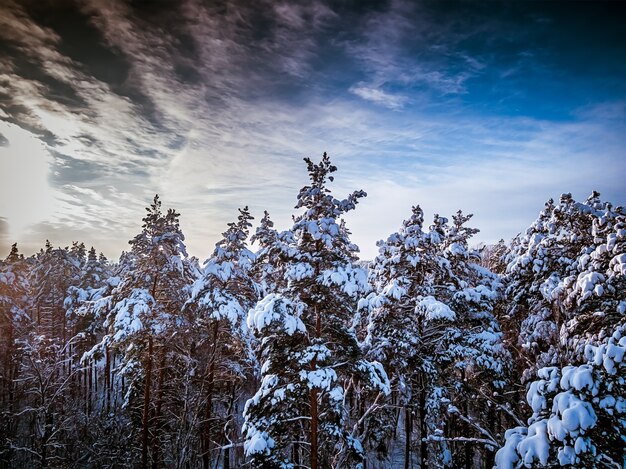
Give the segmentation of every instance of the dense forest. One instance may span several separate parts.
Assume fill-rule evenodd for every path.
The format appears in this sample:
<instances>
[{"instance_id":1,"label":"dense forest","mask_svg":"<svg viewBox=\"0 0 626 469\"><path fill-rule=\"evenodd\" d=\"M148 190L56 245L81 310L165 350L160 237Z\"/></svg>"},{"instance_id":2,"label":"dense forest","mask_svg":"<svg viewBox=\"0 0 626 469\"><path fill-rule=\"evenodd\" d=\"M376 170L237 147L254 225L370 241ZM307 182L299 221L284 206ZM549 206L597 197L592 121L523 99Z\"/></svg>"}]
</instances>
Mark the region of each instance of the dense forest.
<instances>
[{"instance_id":1,"label":"dense forest","mask_svg":"<svg viewBox=\"0 0 626 469\"><path fill-rule=\"evenodd\" d=\"M337 200L328 187L336 170L326 153L318 163L305 158L310 180L297 196L292 228L276 231L267 211L255 227L249 209L241 208L206 262L187 255L177 211L163 209L157 195L147 210L141 231L130 242L130 249L113 262L77 241L69 247L46 245L35 256L23 257L15 244L0 266L0 468L322 468L413 468L626 467L626 210L601 200L597 192L581 203L564 193L558 201L549 200L534 223L512 241L472 249L471 215L460 213L426 222L418 204L393 233L378 243L379 253L371 262L361 261L342 215L357 208L363 190Z\"/></svg>"}]
</instances>

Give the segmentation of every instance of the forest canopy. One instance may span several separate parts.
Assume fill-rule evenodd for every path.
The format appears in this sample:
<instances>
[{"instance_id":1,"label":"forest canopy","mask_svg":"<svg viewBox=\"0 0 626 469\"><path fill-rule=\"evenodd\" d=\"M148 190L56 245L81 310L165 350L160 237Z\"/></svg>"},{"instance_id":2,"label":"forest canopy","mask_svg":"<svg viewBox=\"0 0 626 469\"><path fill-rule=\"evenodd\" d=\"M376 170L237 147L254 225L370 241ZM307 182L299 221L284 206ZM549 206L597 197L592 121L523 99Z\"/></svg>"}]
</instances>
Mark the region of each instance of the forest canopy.
<instances>
[{"instance_id":1,"label":"forest canopy","mask_svg":"<svg viewBox=\"0 0 626 469\"><path fill-rule=\"evenodd\" d=\"M141 230L115 263L78 241L65 248L47 243L36 255L24 257L15 244L0 265L0 468L20 467L107 468L121 467L184 468L421 468L626 467L626 209L602 200L596 191L581 203L568 194L547 202L535 222L511 241L473 248L472 215L459 212L427 221L417 204L391 235L378 242L378 255L370 262L361 261L344 218L366 195L361 189L338 199L328 186L337 170L326 153L319 161L304 159L310 180L297 194L292 227L279 232L266 211L257 223L247 207L240 208L205 262L188 255L176 210L163 208L158 194L146 210Z\"/></svg>"}]
</instances>

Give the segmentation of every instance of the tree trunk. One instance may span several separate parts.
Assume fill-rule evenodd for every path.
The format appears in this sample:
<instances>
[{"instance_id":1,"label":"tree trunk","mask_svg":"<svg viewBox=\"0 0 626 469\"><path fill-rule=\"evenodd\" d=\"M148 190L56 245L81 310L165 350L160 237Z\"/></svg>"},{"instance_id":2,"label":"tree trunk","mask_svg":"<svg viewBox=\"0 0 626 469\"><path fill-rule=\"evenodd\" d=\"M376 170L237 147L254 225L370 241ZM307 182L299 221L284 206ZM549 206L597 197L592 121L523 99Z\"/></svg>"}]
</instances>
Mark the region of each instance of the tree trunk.
<instances>
[{"instance_id":1,"label":"tree trunk","mask_svg":"<svg viewBox=\"0 0 626 469\"><path fill-rule=\"evenodd\" d=\"M411 464L411 445L412 423L412 417L410 407L406 405L405 410L405 436L406 440L405 441L405 466L404 464L405 469L409 469Z\"/></svg>"},{"instance_id":2,"label":"tree trunk","mask_svg":"<svg viewBox=\"0 0 626 469\"><path fill-rule=\"evenodd\" d=\"M466 441L464 449L465 469L472 469L473 447L471 443L468 441ZM465 401L464 406L465 415L469 418L469 415L467 403ZM468 437L470 436L471 429L469 425L465 424L464 426L466 429Z\"/></svg>"},{"instance_id":3,"label":"tree trunk","mask_svg":"<svg viewBox=\"0 0 626 469\"><path fill-rule=\"evenodd\" d=\"M496 434L496 429L497 419L495 411L495 405L489 406L488 415L489 428L492 434ZM495 463L495 454L494 450L490 448L486 448L484 453L485 455L485 467L490 468L494 467Z\"/></svg>"},{"instance_id":4,"label":"tree trunk","mask_svg":"<svg viewBox=\"0 0 626 469\"><path fill-rule=\"evenodd\" d=\"M104 376L105 384L104 382L105 390L104 388L105 397L105 403L104 407L107 416L110 410L111 380L110 371L111 373L110 353L108 347L106 347L105 352L105 363Z\"/></svg>"},{"instance_id":5,"label":"tree trunk","mask_svg":"<svg viewBox=\"0 0 626 469\"><path fill-rule=\"evenodd\" d=\"M150 399L152 364L153 342L152 337L148 337L148 353L146 367L146 373L144 387L143 420L142 423L143 427L142 434L142 454L141 465L142 469L148 469L148 455L149 433L149 423Z\"/></svg>"},{"instance_id":6,"label":"tree trunk","mask_svg":"<svg viewBox=\"0 0 626 469\"><path fill-rule=\"evenodd\" d=\"M310 435L311 443L311 469L318 469L318 462L317 458L318 446L317 436L318 426L318 409L317 405L318 395L318 390L314 386L310 393L311 417L311 437ZM314 360L311 365L315 366Z\"/></svg>"},{"instance_id":7,"label":"tree trunk","mask_svg":"<svg viewBox=\"0 0 626 469\"><path fill-rule=\"evenodd\" d=\"M228 420L228 423L225 429L224 443L229 445L232 440L229 436L231 427L230 423L235 419L234 413L235 409L236 395L236 385L233 383L231 390L231 395L229 401L227 416ZM223 469L231 469L231 448L225 448L224 453L224 458Z\"/></svg>"},{"instance_id":8,"label":"tree trunk","mask_svg":"<svg viewBox=\"0 0 626 469\"><path fill-rule=\"evenodd\" d=\"M152 468L157 469L160 461L160 441L159 443L160 430L162 426L161 418L163 387L165 368L165 358L166 360L165 352L161 346L158 374L156 395L155 412L154 420L155 424L155 434L153 440L153 455Z\"/></svg>"},{"instance_id":9,"label":"tree trunk","mask_svg":"<svg viewBox=\"0 0 626 469\"><path fill-rule=\"evenodd\" d=\"M86 401L87 415L88 417L91 413L91 397L93 393L93 382L92 367L90 363L86 368L85 372L87 373L88 377L88 384L86 396Z\"/></svg>"},{"instance_id":10,"label":"tree trunk","mask_svg":"<svg viewBox=\"0 0 626 469\"><path fill-rule=\"evenodd\" d=\"M293 443L292 451L293 455L294 456L292 456L294 464L295 467L299 467L301 466L300 459L300 446L298 442L297 441Z\"/></svg>"},{"instance_id":11,"label":"tree trunk","mask_svg":"<svg viewBox=\"0 0 626 469\"><path fill-rule=\"evenodd\" d=\"M311 449L310 464L311 469L318 469L318 391L316 387L312 387L310 394L311 418ZM319 312L316 307L315 313L316 315L316 337L319 338L321 334L321 320ZM312 370L316 370L317 365L315 357L311 363Z\"/></svg>"},{"instance_id":12,"label":"tree trunk","mask_svg":"<svg viewBox=\"0 0 626 469\"><path fill-rule=\"evenodd\" d=\"M426 411L426 389L420 389L419 403L420 425L420 458L421 462L420 466L422 469L427 467L428 455L428 445L426 440L427 434Z\"/></svg>"},{"instance_id":13,"label":"tree trunk","mask_svg":"<svg viewBox=\"0 0 626 469\"><path fill-rule=\"evenodd\" d=\"M215 365L217 349L217 343L219 328L219 322L215 321L213 325L212 342L212 348L210 358L208 377L207 400L206 404L205 419L206 419L203 440L203 453L202 457L204 469L210 469L211 465L211 458L210 454L211 448L211 436L212 426L211 422L212 416L212 408L214 384Z\"/></svg>"}]
</instances>

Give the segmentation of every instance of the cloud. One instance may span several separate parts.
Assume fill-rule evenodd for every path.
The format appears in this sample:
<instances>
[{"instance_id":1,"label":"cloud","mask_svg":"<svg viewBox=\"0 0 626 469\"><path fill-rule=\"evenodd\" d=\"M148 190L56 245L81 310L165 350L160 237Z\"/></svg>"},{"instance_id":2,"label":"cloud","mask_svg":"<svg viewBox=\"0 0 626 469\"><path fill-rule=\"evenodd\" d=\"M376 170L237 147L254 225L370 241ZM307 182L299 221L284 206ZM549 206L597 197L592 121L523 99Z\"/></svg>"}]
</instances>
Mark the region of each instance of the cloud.
<instances>
[{"instance_id":1,"label":"cloud","mask_svg":"<svg viewBox=\"0 0 626 469\"><path fill-rule=\"evenodd\" d=\"M10 225L10 229L7 233L17 242L29 225L36 223L49 217L53 209L52 192L47 180L50 162L50 156L41 141L29 132L13 124L0 121L0 133L7 137L8 144L0 147L0 214Z\"/></svg>"},{"instance_id":2,"label":"cloud","mask_svg":"<svg viewBox=\"0 0 626 469\"><path fill-rule=\"evenodd\" d=\"M391 109L396 109L402 107L407 100L406 96L394 95L377 88L373 88L361 85L351 86L349 91L363 99L382 105Z\"/></svg>"},{"instance_id":3,"label":"cloud","mask_svg":"<svg viewBox=\"0 0 626 469\"><path fill-rule=\"evenodd\" d=\"M603 198L621 206L626 200L622 175L626 173L626 162L621 156L626 128L622 121L621 130L614 132L594 121L561 123L512 118L503 129L494 121L455 121L454 131L463 136L463 147L458 156L441 165L412 161L397 172L367 172L359 177L340 182L342 191L357 187L366 190L368 196L348 218L355 242L361 246L363 258L371 259L376 253L375 242L386 237L400 227L401 220L409 216L411 206L420 204L429 218L434 213L449 216L459 209L475 215L471 223L481 231L474 240L490 243L502 238L508 240L526 228L534 220L548 198L558 198L561 193L572 192L576 200L583 200L594 190L601 191Z\"/></svg>"},{"instance_id":4,"label":"cloud","mask_svg":"<svg viewBox=\"0 0 626 469\"><path fill-rule=\"evenodd\" d=\"M349 90L364 99L375 102L387 107L396 108L403 105L408 101L407 97L385 91L385 88L408 88L414 93L445 95L461 94L466 92L466 81L478 75L486 66L484 60L457 49L459 44L468 38L468 33L460 33L458 24L453 27L440 19L423 3L400 0L392 0L382 12L378 11L369 14L362 18L357 29L357 37L344 41L343 45L350 56L360 64L366 73L367 79L352 86Z\"/></svg>"},{"instance_id":5,"label":"cloud","mask_svg":"<svg viewBox=\"0 0 626 469\"><path fill-rule=\"evenodd\" d=\"M9 231L9 226L6 218L0 217L0 259L4 258L9 251L10 246Z\"/></svg>"}]
</instances>

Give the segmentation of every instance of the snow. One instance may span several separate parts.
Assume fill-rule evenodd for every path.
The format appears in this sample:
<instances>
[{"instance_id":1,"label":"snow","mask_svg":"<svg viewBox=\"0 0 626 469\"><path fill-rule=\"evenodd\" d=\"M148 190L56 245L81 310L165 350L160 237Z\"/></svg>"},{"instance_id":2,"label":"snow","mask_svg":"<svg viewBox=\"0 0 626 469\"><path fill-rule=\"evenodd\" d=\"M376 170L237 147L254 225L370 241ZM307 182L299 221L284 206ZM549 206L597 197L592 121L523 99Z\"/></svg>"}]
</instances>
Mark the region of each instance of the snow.
<instances>
[{"instance_id":1,"label":"snow","mask_svg":"<svg viewBox=\"0 0 626 469\"><path fill-rule=\"evenodd\" d=\"M311 371L301 370L299 373L300 378L310 389L315 388L330 390L332 385L337 379L337 374L333 368L321 368Z\"/></svg>"},{"instance_id":2,"label":"snow","mask_svg":"<svg viewBox=\"0 0 626 469\"><path fill-rule=\"evenodd\" d=\"M305 350L299 358L298 362L302 365L306 365L310 363L314 360L323 361L331 357L331 353L330 349L326 346L322 344L315 344L306 348Z\"/></svg>"},{"instance_id":3,"label":"snow","mask_svg":"<svg viewBox=\"0 0 626 469\"><path fill-rule=\"evenodd\" d=\"M612 270L614 272L625 277L626 273L626 253L623 253L616 256L610 261L609 266Z\"/></svg>"},{"instance_id":4,"label":"snow","mask_svg":"<svg viewBox=\"0 0 626 469\"><path fill-rule=\"evenodd\" d=\"M602 424L623 428L626 411L625 398L614 393L623 393L625 364L626 341L619 326L600 346L587 345L583 351L588 363L576 366L548 367L538 370L539 380L531 383L526 398L533 411L527 431L522 426L507 432L505 444L496 455L496 468L513 468L518 466L518 457L527 468L537 462L546 465L550 455L550 449L554 448L559 464L572 464L578 462L580 455L584 453L596 454L597 449L590 436L590 431L597 426L601 418L605 419Z\"/></svg>"},{"instance_id":5,"label":"snow","mask_svg":"<svg viewBox=\"0 0 626 469\"><path fill-rule=\"evenodd\" d=\"M454 256L458 256L467 257L468 254L466 249L462 244L458 243L453 243L446 249L446 253L447 252Z\"/></svg>"},{"instance_id":6,"label":"snow","mask_svg":"<svg viewBox=\"0 0 626 469\"><path fill-rule=\"evenodd\" d=\"M287 271L285 276L288 280L293 281L300 281L304 279L313 277L315 272L313 267L309 263L303 262L299 262L290 265Z\"/></svg>"},{"instance_id":7,"label":"snow","mask_svg":"<svg viewBox=\"0 0 626 469\"><path fill-rule=\"evenodd\" d=\"M514 469L518 467L518 461L520 461L520 457L516 447L523 441L527 434L527 429L524 427L516 427L512 429L505 431L505 445L496 453L495 460L495 467L499 469Z\"/></svg>"},{"instance_id":8,"label":"snow","mask_svg":"<svg viewBox=\"0 0 626 469\"><path fill-rule=\"evenodd\" d=\"M427 296L418 300L415 313L424 315L427 321L434 321L439 320L454 321L456 318L456 314L450 309L448 305L437 300L432 296Z\"/></svg>"},{"instance_id":9,"label":"snow","mask_svg":"<svg viewBox=\"0 0 626 469\"><path fill-rule=\"evenodd\" d=\"M578 391L582 390L586 387L590 390L594 388L594 383L592 375L592 369L591 365L584 365L580 366L567 366L562 369L562 377L560 381L560 385L561 389L568 390L572 388Z\"/></svg>"},{"instance_id":10,"label":"snow","mask_svg":"<svg viewBox=\"0 0 626 469\"><path fill-rule=\"evenodd\" d=\"M557 415L561 415L560 421L567 433L577 432L579 430L586 430L594 426L597 421L597 417L590 403L581 400L570 391L557 394L554 399L554 410L557 411ZM564 440L564 436L560 440Z\"/></svg>"},{"instance_id":11,"label":"snow","mask_svg":"<svg viewBox=\"0 0 626 469\"><path fill-rule=\"evenodd\" d=\"M375 388L387 395L391 394L391 385L388 377L382 365L376 361L366 362L368 361L360 361L358 365L359 370L368 374L370 384Z\"/></svg>"},{"instance_id":12,"label":"snow","mask_svg":"<svg viewBox=\"0 0 626 469\"><path fill-rule=\"evenodd\" d=\"M273 448L275 444L274 440L265 432L259 431L256 428L252 427L247 429L246 439L244 443L244 451L247 457L257 454L269 454L271 448Z\"/></svg>"},{"instance_id":13,"label":"snow","mask_svg":"<svg viewBox=\"0 0 626 469\"><path fill-rule=\"evenodd\" d=\"M465 288L458 292L457 292L455 296L462 297L465 301L472 302L478 304L484 301L494 301L497 299L498 295L497 291L494 290L485 285L476 285L478 286Z\"/></svg>"},{"instance_id":14,"label":"snow","mask_svg":"<svg viewBox=\"0 0 626 469\"><path fill-rule=\"evenodd\" d=\"M523 462L528 467L530 467L536 459L543 465L547 464L549 456L550 442L547 433L547 425L546 421L542 420L529 426L527 435L518 443L517 448Z\"/></svg>"},{"instance_id":15,"label":"snow","mask_svg":"<svg viewBox=\"0 0 626 469\"><path fill-rule=\"evenodd\" d=\"M369 287L367 279L367 272L365 269L348 264L344 265L340 265L333 269L326 270L322 272L320 281L324 285L329 286L334 285L338 286L348 295L352 297L365 293L369 290Z\"/></svg>"},{"instance_id":16,"label":"snow","mask_svg":"<svg viewBox=\"0 0 626 469\"><path fill-rule=\"evenodd\" d=\"M369 308L370 301L369 300L369 296L365 298L360 298L357 303L357 310L360 310Z\"/></svg>"},{"instance_id":17,"label":"snow","mask_svg":"<svg viewBox=\"0 0 626 469\"><path fill-rule=\"evenodd\" d=\"M114 309L115 314L112 327L115 332L113 336L113 341L122 341L127 337L133 335L147 327L145 323L155 318L150 318L150 314L155 304L155 302L151 295L144 289L133 289L129 297L122 300L115 304ZM152 325L157 327L157 324Z\"/></svg>"},{"instance_id":18,"label":"snow","mask_svg":"<svg viewBox=\"0 0 626 469\"><path fill-rule=\"evenodd\" d=\"M582 296L580 301L583 301L590 297L595 288L597 283L605 281L605 277L598 272L592 271L594 272L584 272L579 275L576 282L576 291L580 292Z\"/></svg>"},{"instance_id":19,"label":"snow","mask_svg":"<svg viewBox=\"0 0 626 469\"><path fill-rule=\"evenodd\" d=\"M330 400L338 403L343 401L344 397L344 393L343 388L339 386L336 386L332 388L328 394Z\"/></svg>"},{"instance_id":20,"label":"snow","mask_svg":"<svg viewBox=\"0 0 626 469\"><path fill-rule=\"evenodd\" d=\"M393 279L383 288L382 293L384 296L398 300L407 293L406 287L403 285L404 281L397 279Z\"/></svg>"},{"instance_id":21,"label":"snow","mask_svg":"<svg viewBox=\"0 0 626 469\"><path fill-rule=\"evenodd\" d=\"M292 335L297 332L306 332L306 328L300 318L292 313L295 309L290 301L281 295L272 293L259 301L255 307L249 311L247 322L249 328L261 333L267 326L277 327L288 335Z\"/></svg>"}]
</instances>

